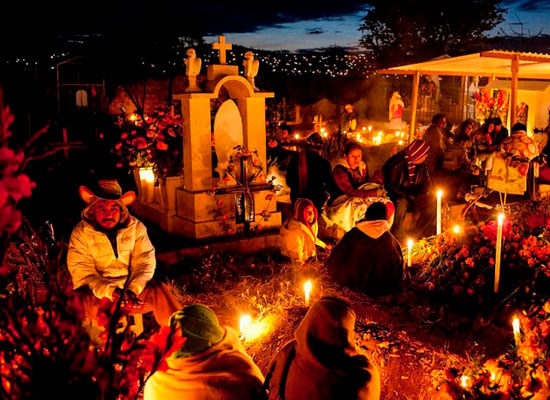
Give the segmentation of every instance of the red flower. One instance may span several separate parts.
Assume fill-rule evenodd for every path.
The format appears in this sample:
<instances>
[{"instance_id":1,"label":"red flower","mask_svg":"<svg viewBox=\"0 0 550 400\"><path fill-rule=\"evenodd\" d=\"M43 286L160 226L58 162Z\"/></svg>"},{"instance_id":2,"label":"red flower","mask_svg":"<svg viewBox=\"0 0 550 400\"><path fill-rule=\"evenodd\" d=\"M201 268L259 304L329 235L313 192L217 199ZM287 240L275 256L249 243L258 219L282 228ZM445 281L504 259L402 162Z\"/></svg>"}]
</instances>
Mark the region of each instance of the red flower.
<instances>
[{"instance_id":1,"label":"red flower","mask_svg":"<svg viewBox=\"0 0 550 400\"><path fill-rule=\"evenodd\" d=\"M116 150L120 150L122 146L122 142L121 144L120 142L116 144L115 147Z\"/></svg>"},{"instance_id":2,"label":"red flower","mask_svg":"<svg viewBox=\"0 0 550 400\"><path fill-rule=\"evenodd\" d=\"M121 137L122 140L126 139L128 137L128 133L124 132L125 133L122 133L120 137Z\"/></svg>"},{"instance_id":3,"label":"red flower","mask_svg":"<svg viewBox=\"0 0 550 400\"><path fill-rule=\"evenodd\" d=\"M278 144L279 143L275 140L269 140L268 145L269 147L273 148L277 146Z\"/></svg>"},{"instance_id":4,"label":"red flower","mask_svg":"<svg viewBox=\"0 0 550 400\"><path fill-rule=\"evenodd\" d=\"M140 136L141 137L137 137L132 140L132 146L136 147L139 149L143 149L147 148L147 143L146 139Z\"/></svg>"},{"instance_id":5,"label":"red flower","mask_svg":"<svg viewBox=\"0 0 550 400\"><path fill-rule=\"evenodd\" d=\"M163 151L168 150L168 146L165 142L159 141L156 145L157 149L161 150Z\"/></svg>"}]
</instances>

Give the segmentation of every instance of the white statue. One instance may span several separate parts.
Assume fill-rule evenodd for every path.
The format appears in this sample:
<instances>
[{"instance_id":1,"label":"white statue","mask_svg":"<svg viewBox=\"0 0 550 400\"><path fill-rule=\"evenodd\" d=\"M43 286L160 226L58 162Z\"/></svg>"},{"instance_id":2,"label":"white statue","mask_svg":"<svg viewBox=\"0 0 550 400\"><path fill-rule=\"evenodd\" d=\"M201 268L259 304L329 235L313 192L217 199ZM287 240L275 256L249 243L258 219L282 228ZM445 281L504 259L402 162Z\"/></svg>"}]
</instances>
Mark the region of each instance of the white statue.
<instances>
[{"instance_id":1,"label":"white statue","mask_svg":"<svg viewBox=\"0 0 550 400\"><path fill-rule=\"evenodd\" d=\"M201 91L197 84L197 77L200 73L202 63L201 59L196 57L196 53L194 49L190 47L186 53L187 57L185 61L186 71L186 75L188 79L189 84L185 91L188 92L196 92Z\"/></svg>"},{"instance_id":2,"label":"white statue","mask_svg":"<svg viewBox=\"0 0 550 400\"><path fill-rule=\"evenodd\" d=\"M254 59L254 55L252 51L247 51L244 55L245 59L243 62L244 70L244 74L247 79L254 89L256 91L260 91L255 85L254 81L255 77L258 73L259 67L259 61Z\"/></svg>"},{"instance_id":3,"label":"white statue","mask_svg":"<svg viewBox=\"0 0 550 400\"><path fill-rule=\"evenodd\" d=\"M397 91L393 92L393 93L389 103L389 121L390 119L389 129L403 129L403 123L402 119L404 104L400 95Z\"/></svg>"}]
</instances>

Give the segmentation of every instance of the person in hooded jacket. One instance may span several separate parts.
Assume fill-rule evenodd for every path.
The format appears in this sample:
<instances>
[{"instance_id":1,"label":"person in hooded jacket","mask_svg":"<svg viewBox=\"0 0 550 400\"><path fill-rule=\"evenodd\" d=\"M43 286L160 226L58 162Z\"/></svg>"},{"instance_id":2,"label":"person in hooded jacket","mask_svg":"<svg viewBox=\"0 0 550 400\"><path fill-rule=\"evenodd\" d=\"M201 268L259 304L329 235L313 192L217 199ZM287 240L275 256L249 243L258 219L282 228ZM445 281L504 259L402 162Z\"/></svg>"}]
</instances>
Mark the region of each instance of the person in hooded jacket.
<instances>
[{"instance_id":1,"label":"person in hooded jacket","mask_svg":"<svg viewBox=\"0 0 550 400\"><path fill-rule=\"evenodd\" d=\"M302 263L316 256L317 252L316 246L327 248L326 244L318 238L318 217L317 210L311 200L307 199L297 199L294 208L294 216L282 225L280 229L280 235L281 253L285 256L289 257L292 261Z\"/></svg>"},{"instance_id":2,"label":"person in hooded jacket","mask_svg":"<svg viewBox=\"0 0 550 400\"><path fill-rule=\"evenodd\" d=\"M182 346L166 358L166 368L158 369L148 380L144 389L144 400L192 399L197 400L261 400L265 398L265 392L263 388L264 378L260 370L245 350L235 331L229 327L220 325L214 312L205 306L194 304L174 313L171 318L171 327L177 330L185 340Z\"/></svg>"},{"instance_id":3,"label":"person in hooded jacket","mask_svg":"<svg viewBox=\"0 0 550 400\"><path fill-rule=\"evenodd\" d=\"M388 295L400 290L401 286L403 270L403 256L400 244L394 236L389 231L393 213L393 203L387 203L375 202L369 206L363 219L351 231L347 232L343 239L336 245L327 262L329 272L337 283L365 293L371 296Z\"/></svg>"},{"instance_id":4,"label":"person in hooded jacket","mask_svg":"<svg viewBox=\"0 0 550 400\"><path fill-rule=\"evenodd\" d=\"M82 213L82 219L72 231L67 256L67 265L73 281L73 287L83 303L88 324L93 324L97 319L98 306L102 298L113 299L115 295L124 295L124 303L132 313L140 314L152 311L159 325L167 325L171 314L179 309L179 305L166 284L152 280L156 265L155 250L149 239L145 225L129 214L127 207L137 198L134 192L122 193L122 189L116 180L105 179L97 181L97 187L94 192L84 186L79 187L79 193L86 206Z\"/></svg>"},{"instance_id":5,"label":"person in hooded jacket","mask_svg":"<svg viewBox=\"0 0 550 400\"><path fill-rule=\"evenodd\" d=\"M420 236L432 236L435 232L435 206L431 206L431 200L428 194L431 184L430 176L425 162L430 148L429 144L422 140L417 139L404 149L388 159L382 168L385 186L389 196L395 206L395 219L391 230L398 240L403 240L403 222L408 208L413 208L421 213L416 227Z\"/></svg>"},{"instance_id":6,"label":"person in hooded jacket","mask_svg":"<svg viewBox=\"0 0 550 400\"><path fill-rule=\"evenodd\" d=\"M347 303L337 298L324 297L311 306L295 333L295 339L284 346L275 357L268 369L266 384L269 390L268 400L378 400L380 396L380 377L378 369L355 344L355 313Z\"/></svg>"}]
</instances>

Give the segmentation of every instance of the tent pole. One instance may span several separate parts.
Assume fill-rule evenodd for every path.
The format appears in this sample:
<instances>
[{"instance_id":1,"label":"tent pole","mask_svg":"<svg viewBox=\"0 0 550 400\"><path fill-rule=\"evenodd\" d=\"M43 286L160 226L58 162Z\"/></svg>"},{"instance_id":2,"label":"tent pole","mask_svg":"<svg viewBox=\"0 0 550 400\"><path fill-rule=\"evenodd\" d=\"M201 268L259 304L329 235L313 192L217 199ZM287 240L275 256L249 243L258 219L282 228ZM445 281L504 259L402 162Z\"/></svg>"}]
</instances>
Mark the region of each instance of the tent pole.
<instances>
[{"instance_id":1,"label":"tent pole","mask_svg":"<svg viewBox=\"0 0 550 400\"><path fill-rule=\"evenodd\" d=\"M419 86L419 82L420 72L416 71L413 76L413 90L412 97L411 112L410 121L409 140L409 144L413 140L415 135L416 117L418 98Z\"/></svg>"},{"instance_id":2,"label":"tent pole","mask_svg":"<svg viewBox=\"0 0 550 400\"><path fill-rule=\"evenodd\" d=\"M516 123L517 115L517 96L518 84L519 62L519 58L516 54L512 60L511 65L511 71L512 75L511 84L511 96L510 105L511 109L510 128Z\"/></svg>"}]
</instances>

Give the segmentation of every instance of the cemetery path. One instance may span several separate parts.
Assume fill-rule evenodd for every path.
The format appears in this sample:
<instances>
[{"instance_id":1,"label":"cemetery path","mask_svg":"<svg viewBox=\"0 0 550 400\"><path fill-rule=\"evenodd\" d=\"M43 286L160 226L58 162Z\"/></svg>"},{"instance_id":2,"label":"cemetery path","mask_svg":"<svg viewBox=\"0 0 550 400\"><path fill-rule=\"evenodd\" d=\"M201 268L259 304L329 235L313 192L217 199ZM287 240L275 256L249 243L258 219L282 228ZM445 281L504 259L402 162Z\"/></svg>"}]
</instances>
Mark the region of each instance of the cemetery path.
<instances>
[{"instance_id":1,"label":"cemetery path","mask_svg":"<svg viewBox=\"0 0 550 400\"><path fill-rule=\"evenodd\" d=\"M358 343L380 367L382 387L382 399L428 399L437 398L435 388L443 370L454 362L481 355L493 356L501 353L511 341L511 334L506 327L499 327L489 323L473 326L468 318L456 317L456 324L445 324L454 328L444 330L433 316L426 318L429 313L424 299L419 299L409 291L396 298L389 297L374 299L341 287L333 283L321 264L313 264L305 266L282 265L268 257L242 257L218 254L200 262L186 261L172 267L169 275L180 290L180 301L184 304L202 303L212 308L217 314L221 322L238 330L240 316L246 312L265 324L262 334L253 340L245 340L245 347L265 374L270 362L285 343L292 339L293 333L306 312L301 287L306 278L313 281L312 301L322 296L335 296L346 300L351 304L357 315L356 331Z\"/></svg>"}]
</instances>

